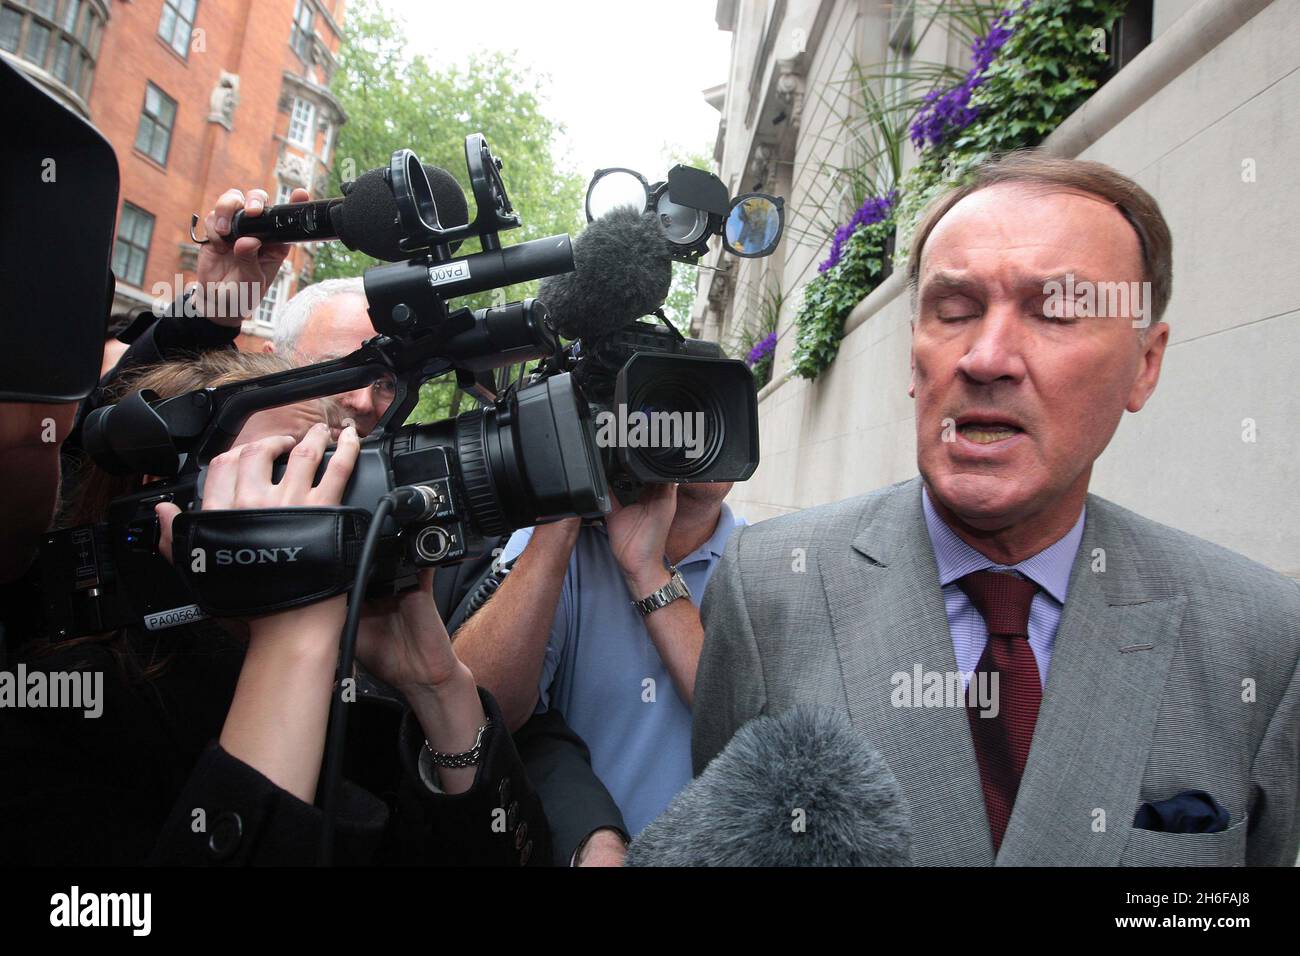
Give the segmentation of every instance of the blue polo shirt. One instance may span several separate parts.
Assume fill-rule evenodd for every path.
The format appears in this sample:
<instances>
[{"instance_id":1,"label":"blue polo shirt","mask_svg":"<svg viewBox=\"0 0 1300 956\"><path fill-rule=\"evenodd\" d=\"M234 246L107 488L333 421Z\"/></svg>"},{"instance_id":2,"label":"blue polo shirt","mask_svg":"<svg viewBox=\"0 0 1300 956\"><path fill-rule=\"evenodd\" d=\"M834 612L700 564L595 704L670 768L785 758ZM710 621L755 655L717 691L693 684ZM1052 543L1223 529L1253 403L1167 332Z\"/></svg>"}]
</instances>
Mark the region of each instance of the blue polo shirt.
<instances>
[{"instance_id":1,"label":"blue polo shirt","mask_svg":"<svg viewBox=\"0 0 1300 956\"><path fill-rule=\"evenodd\" d=\"M590 748L593 768L618 805L633 837L667 807L673 796L691 780L691 716L638 613L602 526L587 526L579 532L552 624L539 687L538 713L555 706ZM741 524L724 502L715 532L705 543L677 564L697 606L733 529ZM532 529L523 529L512 535L501 557L504 562L518 556L531 537Z\"/></svg>"}]
</instances>

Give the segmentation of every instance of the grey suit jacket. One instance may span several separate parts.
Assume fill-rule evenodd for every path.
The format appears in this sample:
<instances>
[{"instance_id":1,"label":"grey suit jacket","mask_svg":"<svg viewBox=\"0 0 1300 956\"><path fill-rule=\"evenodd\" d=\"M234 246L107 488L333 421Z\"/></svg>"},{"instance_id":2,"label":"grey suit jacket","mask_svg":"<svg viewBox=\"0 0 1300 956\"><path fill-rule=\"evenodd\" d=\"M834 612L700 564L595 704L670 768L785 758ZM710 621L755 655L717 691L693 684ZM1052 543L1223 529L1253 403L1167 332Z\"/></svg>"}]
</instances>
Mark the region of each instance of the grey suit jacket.
<instances>
[{"instance_id":1,"label":"grey suit jacket","mask_svg":"<svg viewBox=\"0 0 1300 956\"><path fill-rule=\"evenodd\" d=\"M994 860L968 721L964 707L891 707L894 674L922 671L949 674L957 669L934 556L923 517L920 477L860 497L762 522L735 532L702 600L705 639L694 696L693 761L697 775L748 719L806 702L841 709L888 761L911 807L915 863L927 865L1293 865L1300 845L1300 585L1228 550L1138 516L1097 496L1089 496L1082 544L1074 564L1026 770L1000 851ZM1228 830L1212 834L1159 833L1133 828L1134 813L1143 801L1168 798L1186 789L1208 790L1232 815Z\"/></svg>"}]
</instances>

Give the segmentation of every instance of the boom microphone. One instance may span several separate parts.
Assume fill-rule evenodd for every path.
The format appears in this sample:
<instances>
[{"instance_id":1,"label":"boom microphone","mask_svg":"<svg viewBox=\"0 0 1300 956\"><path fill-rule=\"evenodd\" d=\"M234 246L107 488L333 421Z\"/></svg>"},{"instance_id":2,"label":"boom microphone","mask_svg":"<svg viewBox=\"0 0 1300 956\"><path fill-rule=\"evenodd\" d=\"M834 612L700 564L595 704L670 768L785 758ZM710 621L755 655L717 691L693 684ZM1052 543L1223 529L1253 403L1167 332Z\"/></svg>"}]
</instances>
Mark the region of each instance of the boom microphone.
<instances>
[{"instance_id":1,"label":"boom microphone","mask_svg":"<svg viewBox=\"0 0 1300 956\"><path fill-rule=\"evenodd\" d=\"M653 215L621 206L591 222L573 244L576 272L543 278L537 296L545 302L558 330L566 337L582 339L584 344L660 308L669 293L672 276L670 249Z\"/></svg>"},{"instance_id":2,"label":"boom microphone","mask_svg":"<svg viewBox=\"0 0 1300 956\"><path fill-rule=\"evenodd\" d=\"M911 866L911 816L895 779L882 757L867 745L838 711L800 706L776 716L759 716L742 727L724 750L669 805L632 843L625 861L627 866Z\"/></svg>"},{"instance_id":3,"label":"boom microphone","mask_svg":"<svg viewBox=\"0 0 1300 956\"><path fill-rule=\"evenodd\" d=\"M248 217L242 209L232 217L231 232L221 238L230 243L243 236L253 236L268 242L288 242L341 240L347 247L384 261L394 262L409 258L410 254L402 250L399 243L403 236L396 203L386 176L387 168L376 168L366 172L344 188L344 196L315 201L267 206L259 216ZM463 191L453 175L439 167L424 164L441 225L448 229L468 224L468 205Z\"/></svg>"}]
</instances>

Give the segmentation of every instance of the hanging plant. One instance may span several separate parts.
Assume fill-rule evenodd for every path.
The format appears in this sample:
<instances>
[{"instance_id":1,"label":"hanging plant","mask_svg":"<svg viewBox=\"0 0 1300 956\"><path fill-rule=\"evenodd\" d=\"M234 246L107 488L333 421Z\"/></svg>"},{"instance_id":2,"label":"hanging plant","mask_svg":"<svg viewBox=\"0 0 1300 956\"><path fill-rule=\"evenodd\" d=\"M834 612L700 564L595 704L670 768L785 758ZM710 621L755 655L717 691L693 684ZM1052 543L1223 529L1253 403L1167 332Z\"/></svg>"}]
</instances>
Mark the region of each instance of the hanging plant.
<instances>
[{"instance_id":1,"label":"hanging plant","mask_svg":"<svg viewBox=\"0 0 1300 956\"><path fill-rule=\"evenodd\" d=\"M746 312L753 316L750 322L739 329L731 353L742 357L751 370L754 377L756 389L761 389L767 384L771 377L781 312L785 297L778 283L771 283L762 288L756 307Z\"/></svg>"},{"instance_id":2,"label":"hanging plant","mask_svg":"<svg viewBox=\"0 0 1300 956\"><path fill-rule=\"evenodd\" d=\"M890 268L890 243L894 232L893 207L897 197L893 192L887 197L870 197L833 239L831 254L819 267L819 274L805 284L803 300L795 320L796 340L792 356L792 373L813 380L833 361L838 352L845 320L856 304L885 278Z\"/></svg>"},{"instance_id":3,"label":"hanging plant","mask_svg":"<svg viewBox=\"0 0 1300 956\"><path fill-rule=\"evenodd\" d=\"M771 377L773 359L777 340L777 333L772 331L753 347L746 358L746 362L750 367L754 377L756 389L760 389L767 384Z\"/></svg>"}]
</instances>

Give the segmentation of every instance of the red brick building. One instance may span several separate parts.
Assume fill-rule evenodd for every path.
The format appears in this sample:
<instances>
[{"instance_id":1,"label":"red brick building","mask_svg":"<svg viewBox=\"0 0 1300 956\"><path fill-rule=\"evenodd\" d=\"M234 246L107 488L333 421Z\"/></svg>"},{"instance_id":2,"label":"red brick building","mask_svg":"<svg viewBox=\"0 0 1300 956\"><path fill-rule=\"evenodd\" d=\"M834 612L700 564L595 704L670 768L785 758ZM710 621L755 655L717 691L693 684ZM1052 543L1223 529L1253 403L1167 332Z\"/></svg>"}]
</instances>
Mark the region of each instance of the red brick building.
<instances>
[{"instance_id":1,"label":"red brick building","mask_svg":"<svg viewBox=\"0 0 1300 956\"><path fill-rule=\"evenodd\" d=\"M281 202L295 186L305 186L315 198L324 198L338 130L347 117L327 89L337 65L345 0L0 0L0 52L96 125L115 148L121 171L121 193L113 265L117 280L116 312L149 306L160 292L192 280L198 247L189 239L190 214L205 212L225 189L262 187ZM296 246L257 314L245 327L247 334L270 335L276 310L311 273L314 248Z\"/></svg>"}]
</instances>

